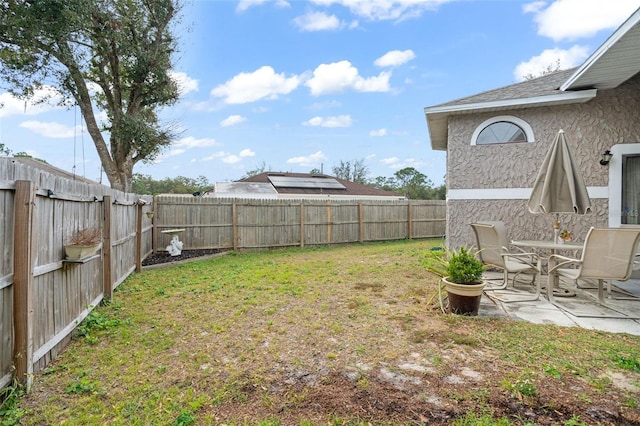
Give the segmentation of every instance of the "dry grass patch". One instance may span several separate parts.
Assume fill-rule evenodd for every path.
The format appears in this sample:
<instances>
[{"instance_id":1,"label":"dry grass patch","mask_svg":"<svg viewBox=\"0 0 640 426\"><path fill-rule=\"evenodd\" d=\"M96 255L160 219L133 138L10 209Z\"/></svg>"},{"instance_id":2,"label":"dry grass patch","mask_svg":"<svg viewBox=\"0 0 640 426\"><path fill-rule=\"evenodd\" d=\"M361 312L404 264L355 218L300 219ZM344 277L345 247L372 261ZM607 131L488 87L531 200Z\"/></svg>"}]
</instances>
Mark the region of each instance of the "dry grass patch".
<instances>
[{"instance_id":1,"label":"dry grass patch","mask_svg":"<svg viewBox=\"0 0 640 426\"><path fill-rule=\"evenodd\" d=\"M257 424L264 425L359 424L543 424L632 424L640 419L637 397L640 381L640 373L631 368L640 357L640 339L636 337L487 318L466 318L443 315L434 304L428 304L437 288L437 278L425 269L425 254L441 240L349 245L330 248L289 249L229 255L133 275L116 290L114 303L98 308L96 315L116 321L100 329L87 329L51 367L36 376L34 392L20 401L20 408L28 411L23 424ZM610 378L622 376L631 387L616 387Z\"/></svg>"}]
</instances>

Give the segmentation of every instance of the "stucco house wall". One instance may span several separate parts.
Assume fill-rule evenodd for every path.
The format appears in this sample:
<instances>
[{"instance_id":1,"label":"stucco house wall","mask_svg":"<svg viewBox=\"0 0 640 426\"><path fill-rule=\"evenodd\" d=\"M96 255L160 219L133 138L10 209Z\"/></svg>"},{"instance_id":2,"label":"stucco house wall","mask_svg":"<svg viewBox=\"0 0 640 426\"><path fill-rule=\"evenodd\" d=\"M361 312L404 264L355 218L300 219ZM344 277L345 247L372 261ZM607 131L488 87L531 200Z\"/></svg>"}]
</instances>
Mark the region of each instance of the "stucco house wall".
<instances>
[{"instance_id":1,"label":"stucco house wall","mask_svg":"<svg viewBox=\"0 0 640 426\"><path fill-rule=\"evenodd\" d=\"M524 193L532 188L546 152L560 129L564 130L568 142L572 148L590 194L593 212L589 215L561 215L562 228L572 229L577 236L584 236L590 226L608 227L609 203L609 166L599 165L601 153L617 144L640 143L640 73L614 89L598 90L596 97L588 102L557 106L536 107L488 112L452 115L448 123L447 188L450 196L447 202L447 239L450 247L474 243L473 235L469 223L481 220L501 220L505 222L512 239L533 239L552 238L552 215L532 215L527 208L528 196L518 198L518 194ZM535 142L485 145L471 145L472 137L477 127L486 120L499 115L511 115L526 121L532 127ZM514 189L506 198L481 199L485 196L473 197L474 190Z\"/></svg>"}]
</instances>

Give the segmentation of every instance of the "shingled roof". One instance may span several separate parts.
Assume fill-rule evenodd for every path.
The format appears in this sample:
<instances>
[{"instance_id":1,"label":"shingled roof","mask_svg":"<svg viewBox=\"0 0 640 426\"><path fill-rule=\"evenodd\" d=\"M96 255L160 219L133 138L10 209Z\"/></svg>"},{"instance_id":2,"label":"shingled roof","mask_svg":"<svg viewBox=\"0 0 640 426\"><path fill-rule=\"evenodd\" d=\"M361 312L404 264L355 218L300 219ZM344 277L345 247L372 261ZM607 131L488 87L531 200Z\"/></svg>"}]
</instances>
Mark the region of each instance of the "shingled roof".
<instances>
[{"instance_id":1,"label":"shingled roof","mask_svg":"<svg viewBox=\"0 0 640 426\"><path fill-rule=\"evenodd\" d=\"M544 76L503 87L487 91L430 107L434 108L448 106L458 106L471 104L501 101L508 99L514 100L553 95L557 95L559 87L574 73L577 68L573 68L568 70L558 71Z\"/></svg>"}]
</instances>

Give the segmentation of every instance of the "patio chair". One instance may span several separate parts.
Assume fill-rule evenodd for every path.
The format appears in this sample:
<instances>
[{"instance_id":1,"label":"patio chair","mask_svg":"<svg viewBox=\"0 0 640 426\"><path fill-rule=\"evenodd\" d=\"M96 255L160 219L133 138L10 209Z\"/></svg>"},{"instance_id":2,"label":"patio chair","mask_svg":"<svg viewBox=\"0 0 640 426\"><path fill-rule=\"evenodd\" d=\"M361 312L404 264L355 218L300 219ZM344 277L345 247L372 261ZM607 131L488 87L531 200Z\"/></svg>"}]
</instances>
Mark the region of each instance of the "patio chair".
<instances>
[{"instance_id":1,"label":"patio chair","mask_svg":"<svg viewBox=\"0 0 640 426\"><path fill-rule=\"evenodd\" d=\"M549 270L547 290L547 295L550 301L560 308L578 317L611 318L634 318L605 303L604 292L604 280L608 281L607 292L611 298L611 280L626 281L632 274L638 246L640 239L640 229L614 228L598 229L593 227L587 232L580 260L555 254L549 257ZM598 283L598 303L602 306L616 312L621 316L612 315L582 314L569 311L566 307L556 303L550 290L560 277L564 277L576 281L580 279L595 279Z\"/></svg>"},{"instance_id":2,"label":"patio chair","mask_svg":"<svg viewBox=\"0 0 640 426\"><path fill-rule=\"evenodd\" d=\"M498 299L504 302L517 302L538 300L541 293L541 282L540 278L541 266L541 262L538 254L524 252L514 253L509 251L507 235L506 229L504 223L500 221L492 221L490 222L480 222L470 224L475 234L479 251L478 255L480 259L485 265L496 267L503 270L503 281L500 286L487 288L486 291L498 290L502 290L507 288L509 280L509 273L514 274L512 281L512 285L515 289L515 282L519 274L524 273L529 273L533 275L531 285L536 281L535 289L535 293L533 297L514 299Z\"/></svg>"}]
</instances>

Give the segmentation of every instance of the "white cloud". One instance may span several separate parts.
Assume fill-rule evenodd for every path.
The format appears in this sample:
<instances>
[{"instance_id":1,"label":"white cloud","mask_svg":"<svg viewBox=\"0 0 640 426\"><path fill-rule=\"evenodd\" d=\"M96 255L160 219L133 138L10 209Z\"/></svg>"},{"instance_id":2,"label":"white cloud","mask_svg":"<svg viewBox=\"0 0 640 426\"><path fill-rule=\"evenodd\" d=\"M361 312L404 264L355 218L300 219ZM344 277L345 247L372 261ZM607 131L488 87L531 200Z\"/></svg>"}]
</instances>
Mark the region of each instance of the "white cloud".
<instances>
[{"instance_id":1,"label":"white cloud","mask_svg":"<svg viewBox=\"0 0 640 426\"><path fill-rule=\"evenodd\" d=\"M313 72L313 77L306 81L305 85L311 89L311 93L316 96L325 94L336 93L340 93L348 90L352 90L360 92L386 92L390 90L389 82L391 75L390 71L381 72L378 76L364 78L360 76L357 68L352 65L349 61L343 60L343 61L327 64L320 64Z\"/></svg>"},{"instance_id":2,"label":"white cloud","mask_svg":"<svg viewBox=\"0 0 640 426\"><path fill-rule=\"evenodd\" d=\"M168 158L172 157L177 156L186 152L186 149L178 148L172 148L166 152L162 152L153 162L153 164L161 164L165 162Z\"/></svg>"},{"instance_id":3,"label":"white cloud","mask_svg":"<svg viewBox=\"0 0 640 426\"><path fill-rule=\"evenodd\" d=\"M238 155L232 154L228 154L221 157L222 161L227 164L234 164L239 163L243 159L249 157L254 157L256 153L249 149L243 149Z\"/></svg>"},{"instance_id":4,"label":"white cloud","mask_svg":"<svg viewBox=\"0 0 640 426\"><path fill-rule=\"evenodd\" d=\"M215 152L208 156L203 158L202 161L210 161L214 160L219 159L226 164L237 164L245 158L253 157L255 156L255 152L249 149L242 149L239 154L233 154L228 152L222 151Z\"/></svg>"},{"instance_id":5,"label":"white cloud","mask_svg":"<svg viewBox=\"0 0 640 426\"><path fill-rule=\"evenodd\" d=\"M323 151L318 151L318 152L305 156L294 157L287 160L287 164L293 164L298 165L302 167L316 167L323 162L327 160L327 157L321 152Z\"/></svg>"},{"instance_id":6,"label":"white cloud","mask_svg":"<svg viewBox=\"0 0 640 426\"><path fill-rule=\"evenodd\" d=\"M239 4L236 6L236 11L239 12L243 12L253 6L258 6L263 4L267 2L267 0L241 0L237 3Z\"/></svg>"},{"instance_id":7,"label":"white cloud","mask_svg":"<svg viewBox=\"0 0 640 426\"><path fill-rule=\"evenodd\" d=\"M51 138L72 138L77 135L79 136L83 130L82 126L69 126L54 122L26 121L19 124L20 127L25 128L37 134Z\"/></svg>"},{"instance_id":8,"label":"white cloud","mask_svg":"<svg viewBox=\"0 0 640 426\"><path fill-rule=\"evenodd\" d=\"M277 7L289 7L290 5L288 1L282 0L240 0L236 8L237 13L241 13L253 6L259 6L268 2L272 3Z\"/></svg>"},{"instance_id":9,"label":"white cloud","mask_svg":"<svg viewBox=\"0 0 640 426\"><path fill-rule=\"evenodd\" d=\"M181 138L172 145L175 147L198 148L214 146L220 145L215 139L209 138L203 138L199 139L189 136L190 137Z\"/></svg>"},{"instance_id":10,"label":"white cloud","mask_svg":"<svg viewBox=\"0 0 640 426\"><path fill-rule=\"evenodd\" d=\"M163 155L163 159L167 159L166 158L179 155L187 151L184 149L171 149L171 150Z\"/></svg>"},{"instance_id":11,"label":"white cloud","mask_svg":"<svg viewBox=\"0 0 640 426\"><path fill-rule=\"evenodd\" d=\"M191 92L199 91L198 80L192 78L188 76L185 72L181 72L171 71L168 75L177 83L180 94L183 96Z\"/></svg>"},{"instance_id":12,"label":"white cloud","mask_svg":"<svg viewBox=\"0 0 640 426\"><path fill-rule=\"evenodd\" d=\"M281 95L288 94L297 88L301 81L300 77L295 75L287 78L284 73L276 74L273 68L269 66L264 66L251 73L241 73L211 91L211 95L224 98L224 102L231 104L242 104L257 101L263 99L267 99L271 100L276 99Z\"/></svg>"},{"instance_id":13,"label":"white cloud","mask_svg":"<svg viewBox=\"0 0 640 426\"><path fill-rule=\"evenodd\" d=\"M26 114L27 115L35 115L53 110L65 108L64 106L59 106L64 100L63 96L54 88L50 86L45 86L35 90L33 96L26 100L17 98L8 92L0 94L0 117L6 117L12 115ZM65 101L65 105L72 105L71 101Z\"/></svg>"},{"instance_id":14,"label":"white cloud","mask_svg":"<svg viewBox=\"0 0 640 426\"><path fill-rule=\"evenodd\" d=\"M387 134L387 129L383 128L375 130L371 130L369 133L370 136L379 137L386 136Z\"/></svg>"},{"instance_id":15,"label":"white cloud","mask_svg":"<svg viewBox=\"0 0 640 426\"><path fill-rule=\"evenodd\" d=\"M383 164L389 165L398 163L401 160L397 157L390 157L380 160Z\"/></svg>"},{"instance_id":16,"label":"white cloud","mask_svg":"<svg viewBox=\"0 0 640 426\"><path fill-rule=\"evenodd\" d=\"M411 50L406 50L402 51L398 50L394 50L386 53L386 54L375 60L374 64L379 67L393 67L401 65L408 62L416 57L415 53Z\"/></svg>"},{"instance_id":17,"label":"white cloud","mask_svg":"<svg viewBox=\"0 0 640 426\"><path fill-rule=\"evenodd\" d=\"M560 69L569 69L582 63L588 56L589 52L586 47L576 45L567 50L557 48L544 50L540 55L532 57L528 60L517 65L514 71L514 78L518 81L523 81L526 76L539 76L550 67L554 70L558 65Z\"/></svg>"},{"instance_id":18,"label":"white cloud","mask_svg":"<svg viewBox=\"0 0 640 426\"><path fill-rule=\"evenodd\" d=\"M316 126L332 128L343 127L350 127L353 121L350 115L343 115L339 116L335 116L323 117L317 116L310 119L302 123L302 125L307 126Z\"/></svg>"},{"instance_id":19,"label":"white cloud","mask_svg":"<svg viewBox=\"0 0 640 426\"><path fill-rule=\"evenodd\" d=\"M423 161L421 161L414 158L409 158L401 159L397 157L390 157L380 160L380 162L386 165L393 170L399 170L408 167L412 167L416 169L427 164Z\"/></svg>"},{"instance_id":20,"label":"white cloud","mask_svg":"<svg viewBox=\"0 0 640 426\"><path fill-rule=\"evenodd\" d=\"M335 30L340 28L342 24L338 18L334 15L329 15L323 12L312 11L300 16L296 17L293 21L296 27L303 31L314 31Z\"/></svg>"},{"instance_id":21,"label":"white cloud","mask_svg":"<svg viewBox=\"0 0 640 426\"><path fill-rule=\"evenodd\" d=\"M538 1L526 4L523 8L524 13L534 13L534 20L538 26L538 35L549 37L556 41L563 40L573 40L594 35L601 30L615 29L640 6L640 0L607 0L605 4L600 0L555 0L547 8L545 3Z\"/></svg>"},{"instance_id":22,"label":"white cloud","mask_svg":"<svg viewBox=\"0 0 640 426\"><path fill-rule=\"evenodd\" d=\"M238 163L242 160L240 156L232 154L228 155L227 155L221 158L222 162L226 163L227 164L234 164Z\"/></svg>"},{"instance_id":23,"label":"white cloud","mask_svg":"<svg viewBox=\"0 0 640 426\"><path fill-rule=\"evenodd\" d=\"M372 21L385 20L393 20L397 21L421 16L424 11L430 10L434 10L440 5L453 0L312 0L316 5L329 7L335 4L347 7L353 14Z\"/></svg>"},{"instance_id":24,"label":"white cloud","mask_svg":"<svg viewBox=\"0 0 640 426\"><path fill-rule=\"evenodd\" d=\"M241 123L247 120L247 118L240 115L231 115L226 118L220 122L220 126L223 127L228 127L236 125Z\"/></svg>"},{"instance_id":25,"label":"white cloud","mask_svg":"<svg viewBox=\"0 0 640 426\"><path fill-rule=\"evenodd\" d=\"M524 5L523 5L522 9L524 13L537 13L541 10L546 6L546 2L544 1L533 1L535 2L528 3Z\"/></svg>"},{"instance_id":26,"label":"white cloud","mask_svg":"<svg viewBox=\"0 0 640 426\"><path fill-rule=\"evenodd\" d=\"M216 159L221 158L230 154L223 151L219 151L211 154L210 155L203 158L202 157L202 161L210 161Z\"/></svg>"}]
</instances>

